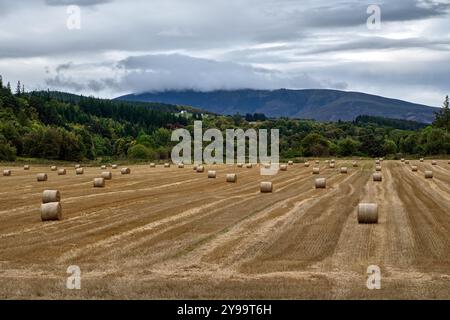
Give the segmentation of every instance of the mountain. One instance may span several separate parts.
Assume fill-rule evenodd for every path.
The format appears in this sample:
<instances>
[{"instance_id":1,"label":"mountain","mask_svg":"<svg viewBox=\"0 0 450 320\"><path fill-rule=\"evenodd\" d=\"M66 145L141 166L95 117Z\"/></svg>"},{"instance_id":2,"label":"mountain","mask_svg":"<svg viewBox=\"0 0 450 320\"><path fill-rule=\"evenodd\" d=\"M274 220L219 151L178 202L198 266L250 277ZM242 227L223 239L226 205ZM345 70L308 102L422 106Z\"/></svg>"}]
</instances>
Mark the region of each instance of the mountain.
<instances>
[{"instance_id":1,"label":"mountain","mask_svg":"<svg viewBox=\"0 0 450 320\"><path fill-rule=\"evenodd\" d=\"M278 90L256 90L244 89L242 90L223 90L207 92L189 91L175 91L153 92L138 94L131 94L115 98L124 101L133 101L154 102L193 106L212 112L222 114L230 114L263 113L269 117L283 117L307 119L315 119L321 121L336 121L341 120L346 121L353 120L360 115L364 115L431 123L434 119L434 112L438 109L427 106L363 93L321 89L293 90L282 89Z\"/></svg>"}]
</instances>

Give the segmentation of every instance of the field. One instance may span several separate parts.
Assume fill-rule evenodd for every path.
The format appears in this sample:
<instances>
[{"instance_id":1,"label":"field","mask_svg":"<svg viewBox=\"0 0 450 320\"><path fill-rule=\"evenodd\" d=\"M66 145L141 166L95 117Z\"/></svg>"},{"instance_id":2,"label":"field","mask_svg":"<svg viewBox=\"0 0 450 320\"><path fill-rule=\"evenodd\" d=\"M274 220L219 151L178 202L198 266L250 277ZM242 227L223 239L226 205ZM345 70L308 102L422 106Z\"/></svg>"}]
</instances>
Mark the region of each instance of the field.
<instances>
[{"instance_id":1,"label":"field","mask_svg":"<svg viewBox=\"0 0 450 320\"><path fill-rule=\"evenodd\" d=\"M374 162L370 160L359 161L359 168L353 168L350 160L337 160L336 169L331 169L321 160L321 177L327 178L327 189L315 189L312 168L297 164L273 177L261 177L257 166L251 169L228 166L207 166L204 173L195 173L192 168L131 166L131 175L120 175L120 168L113 171L113 179L107 182L106 188L93 188L91 181L103 171L99 168L85 168L85 174L76 177L74 167L67 168L67 176L59 176L47 167L32 166L29 172L15 166L10 177L0 177L0 298L115 299L312 299L433 299L437 298L450 299L450 165L441 159L437 166L412 160L420 169L412 173L410 166L399 161L383 161L383 182L373 182ZM64 219L60 221L41 223L40 212L41 195L44 189L57 189L61 191ZM358 225L356 210L358 203L367 201L379 203L379 223L371 225ZM66 289L67 267L74 264L82 268L81 290ZM381 267L381 290L367 290L367 268L370 264ZM259 181L273 181L274 193L260 194ZM238 173L237 184L225 183L225 173ZM48 182L36 182L38 172L48 172ZM212 168L217 171L217 179L207 179L207 171ZM434 170L434 179L424 179L424 170ZM349 174L339 174L340 166L349 166Z\"/></svg>"}]
</instances>

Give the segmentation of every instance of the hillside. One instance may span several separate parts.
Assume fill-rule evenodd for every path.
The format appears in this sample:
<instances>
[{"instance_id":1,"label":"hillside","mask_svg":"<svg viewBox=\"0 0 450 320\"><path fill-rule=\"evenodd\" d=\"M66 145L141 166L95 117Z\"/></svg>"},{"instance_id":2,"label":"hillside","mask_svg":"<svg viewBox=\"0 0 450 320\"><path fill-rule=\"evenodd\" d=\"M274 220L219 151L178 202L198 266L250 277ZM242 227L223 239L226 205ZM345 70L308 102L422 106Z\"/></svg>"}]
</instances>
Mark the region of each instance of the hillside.
<instances>
[{"instance_id":1,"label":"hillside","mask_svg":"<svg viewBox=\"0 0 450 320\"><path fill-rule=\"evenodd\" d=\"M408 120L426 123L431 123L434 119L435 108L409 102L356 92L348 92L333 90L293 90L282 89L273 91L263 90L244 90L203 92L189 91L176 91L154 92L125 95L116 99L124 101L135 101L154 102L193 106L220 114L230 114L263 113L270 117L284 117L306 119L313 119L321 121L351 121L360 115L365 115Z\"/></svg>"}]
</instances>

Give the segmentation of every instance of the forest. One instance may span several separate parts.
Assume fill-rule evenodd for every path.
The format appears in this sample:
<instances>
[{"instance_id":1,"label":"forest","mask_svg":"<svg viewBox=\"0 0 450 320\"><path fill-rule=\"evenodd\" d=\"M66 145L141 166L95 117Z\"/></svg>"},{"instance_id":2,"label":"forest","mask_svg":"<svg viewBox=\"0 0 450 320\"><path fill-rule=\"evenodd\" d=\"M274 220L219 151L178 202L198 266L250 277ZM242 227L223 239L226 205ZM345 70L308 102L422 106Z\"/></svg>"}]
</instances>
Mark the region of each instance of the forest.
<instances>
[{"instance_id":1,"label":"forest","mask_svg":"<svg viewBox=\"0 0 450 320\"><path fill-rule=\"evenodd\" d=\"M194 120L202 119L204 129L217 128L221 130L241 128L245 130L249 128L260 129L280 129L280 155L284 158L336 156L341 157L357 156L362 157L405 157L442 156L450 154L450 121L449 98L445 98L442 108L436 110L436 120L430 125L408 121L360 115L352 122L320 122L311 120L285 119L267 119L263 114L224 116L205 114L197 109L153 103L143 103L125 102L44 91L34 92L25 92L24 86L18 83L13 91L9 82L5 86L0 75L0 160L7 161L29 158L73 161L122 159L127 160L161 160L169 158L171 149L176 142L171 142L171 131L177 128L192 130ZM190 118L179 112L189 110Z\"/></svg>"}]
</instances>

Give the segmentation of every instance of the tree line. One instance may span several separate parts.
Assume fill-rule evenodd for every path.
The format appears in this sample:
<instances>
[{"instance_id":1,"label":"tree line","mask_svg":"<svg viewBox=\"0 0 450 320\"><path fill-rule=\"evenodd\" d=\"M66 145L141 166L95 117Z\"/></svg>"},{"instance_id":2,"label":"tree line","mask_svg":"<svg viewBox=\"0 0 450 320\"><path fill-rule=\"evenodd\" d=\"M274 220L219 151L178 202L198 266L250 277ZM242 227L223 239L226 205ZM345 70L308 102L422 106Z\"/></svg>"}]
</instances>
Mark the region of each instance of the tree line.
<instances>
[{"instance_id":1,"label":"tree line","mask_svg":"<svg viewBox=\"0 0 450 320\"><path fill-rule=\"evenodd\" d=\"M193 130L193 121L202 118L200 114L191 118L179 115L177 107L168 105L122 102L51 92L25 92L25 87L19 82L13 94L10 83L4 85L0 75L0 160L12 161L18 157L52 159L73 161L90 160L100 158L156 160L169 158L172 146L171 133L173 129L182 128ZM319 122L311 120L277 119L267 119L263 114L224 116L209 116L202 119L204 129L217 128L222 130L238 128L247 129L280 129L280 153L283 158L334 156L367 156L371 157L388 156L413 156L446 155L450 154L450 119L449 100L447 96L442 107L436 113L436 119L432 125L426 125L410 121L364 116L360 116L352 122Z\"/></svg>"}]
</instances>

